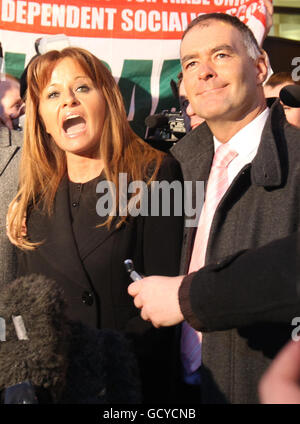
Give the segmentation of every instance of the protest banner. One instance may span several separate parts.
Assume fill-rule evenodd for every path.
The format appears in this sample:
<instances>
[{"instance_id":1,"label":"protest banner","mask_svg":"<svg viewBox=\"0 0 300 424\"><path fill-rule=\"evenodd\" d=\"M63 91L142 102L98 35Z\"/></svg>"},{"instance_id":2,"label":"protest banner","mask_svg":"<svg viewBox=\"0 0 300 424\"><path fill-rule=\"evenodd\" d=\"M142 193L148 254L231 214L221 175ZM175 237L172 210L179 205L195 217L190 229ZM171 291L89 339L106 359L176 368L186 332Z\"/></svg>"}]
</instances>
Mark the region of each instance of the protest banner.
<instances>
[{"instance_id":1,"label":"protest banner","mask_svg":"<svg viewBox=\"0 0 300 424\"><path fill-rule=\"evenodd\" d=\"M0 39L2 44L7 72L20 76L25 66L36 53L34 45L36 39L61 34L67 36L71 45L86 48L106 63L117 81L122 92L129 120L138 134L144 136L144 119L149 115L179 105L173 95L170 85L171 78L175 80L180 69L179 52L180 39L185 28L199 14L214 12L223 12L237 16L251 27L259 41L263 36L265 25L265 9L263 0L67 0L28 1L24 0L0 0Z\"/></svg>"}]
</instances>

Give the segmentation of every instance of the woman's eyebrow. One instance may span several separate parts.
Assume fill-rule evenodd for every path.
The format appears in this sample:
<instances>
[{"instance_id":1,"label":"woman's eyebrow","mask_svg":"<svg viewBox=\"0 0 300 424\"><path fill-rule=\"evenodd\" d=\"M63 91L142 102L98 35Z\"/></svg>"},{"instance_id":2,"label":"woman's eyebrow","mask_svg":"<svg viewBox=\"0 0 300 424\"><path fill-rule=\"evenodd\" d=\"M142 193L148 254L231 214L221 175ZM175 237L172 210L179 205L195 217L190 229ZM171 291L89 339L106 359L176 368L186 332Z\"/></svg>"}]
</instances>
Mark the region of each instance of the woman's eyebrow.
<instances>
[{"instance_id":1,"label":"woman's eyebrow","mask_svg":"<svg viewBox=\"0 0 300 424\"><path fill-rule=\"evenodd\" d=\"M79 79L89 79L91 78L86 75L78 75L80 76L76 76L74 79L74 81L75 81ZM55 82L55 81L50 84L46 86L48 88L59 85L61 84L59 82Z\"/></svg>"}]
</instances>

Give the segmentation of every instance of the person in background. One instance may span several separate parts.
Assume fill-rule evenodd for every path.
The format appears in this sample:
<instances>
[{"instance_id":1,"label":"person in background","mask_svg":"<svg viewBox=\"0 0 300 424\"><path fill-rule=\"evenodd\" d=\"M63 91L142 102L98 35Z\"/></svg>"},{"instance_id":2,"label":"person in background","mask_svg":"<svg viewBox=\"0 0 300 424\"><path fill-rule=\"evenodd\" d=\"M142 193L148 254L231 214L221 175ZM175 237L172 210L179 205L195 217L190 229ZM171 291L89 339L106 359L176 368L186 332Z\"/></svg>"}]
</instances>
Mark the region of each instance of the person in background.
<instances>
[{"instance_id":1,"label":"person in background","mask_svg":"<svg viewBox=\"0 0 300 424\"><path fill-rule=\"evenodd\" d=\"M0 81L0 125L3 125L10 129L14 129L14 121L24 114L25 108L24 103L21 97L20 92L20 83L18 79L13 76L9 74L5 74Z\"/></svg>"},{"instance_id":2,"label":"person in background","mask_svg":"<svg viewBox=\"0 0 300 424\"><path fill-rule=\"evenodd\" d=\"M266 98L278 98L280 92L282 88L288 85L296 85L300 86L300 81L294 81L290 72L279 72L272 75L267 81L264 86L264 90ZM282 103L286 116L288 122L300 129L300 108L295 108L285 105Z\"/></svg>"},{"instance_id":3,"label":"person in background","mask_svg":"<svg viewBox=\"0 0 300 424\"><path fill-rule=\"evenodd\" d=\"M183 77L182 73L181 71L178 75L178 94L180 106L184 119L186 131L187 133L192 130L196 128L199 125L204 122L204 119L200 117L195 114L189 101L187 97L186 93L182 79Z\"/></svg>"},{"instance_id":4,"label":"person in background","mask_svg":"<svg viewBox=\"0 0 300 424\"><path fill-rule=\"evenodd\" d=\"M20 95L20 84L16 78L8 74L4 74L0 81L0 287L5 284L13 280L16 276L16 253L14 248L9 241L6 235L6 217L8 206L11 201L17 192L18 180L18 168L23 138L23 131L14 124L19 117L24 111L24 105Z\"/></svg>"},{"instance_id":5,"label":"person in background","mask_svg":"<svg viewBox=\"0 0 300 424\"><path fill-rule=\"evenodd\" d=\"M20 171L19 190L10 207L8 215L8 232L10 239L18 248L19 276L35 273L44 275L54 280L63 288L68 306L67 311L68 317L93 327L114 329L125 333L132 342L140 365L144 403L167 401L173 329L158 330L141 319L127 292L131 280L124 266L125 259L132 259L137 271L144 275L156 274L177 275L182 237L183 217L175 214L171 204L170 214L164 216L160 208L155 216L131 213L134 206L134 193L130 196L127 184L137 181L144 181L149 187L152 180L181 181L182 177L179 165L174 159L152 148L137 136L130 128L119 89L111 73L100 60L84 49L71 47L58 51L51 51L35 58L28 67L27 80L25 136ZM149 192L140 196L139 203L148 199ZM119 181L121 172L125 177L125 188ZM107 203L112 205L109 210L104 208ZM151 210L150 197L147 212Z\"/></svg>"}]
</instances>

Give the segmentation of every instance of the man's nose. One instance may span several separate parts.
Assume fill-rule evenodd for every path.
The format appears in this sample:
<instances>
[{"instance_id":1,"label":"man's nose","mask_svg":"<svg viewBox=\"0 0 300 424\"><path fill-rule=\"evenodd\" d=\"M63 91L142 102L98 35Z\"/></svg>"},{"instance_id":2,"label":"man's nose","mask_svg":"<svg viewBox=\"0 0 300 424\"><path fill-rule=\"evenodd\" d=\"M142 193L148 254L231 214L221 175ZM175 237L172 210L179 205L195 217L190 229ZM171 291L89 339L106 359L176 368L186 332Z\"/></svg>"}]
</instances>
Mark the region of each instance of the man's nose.
<instances>
[{"instance_id":1,"label":"man's nose","mask_svg":"<svg viewBox=\"0 0 300 424\"><path fill-rule=\"evenodd\" d=\"M198 75L199 79L207 80L216 76L216 73L213 67L209 62L205 62L200 64L198 70Z\"/></svg>"}]
</instances>

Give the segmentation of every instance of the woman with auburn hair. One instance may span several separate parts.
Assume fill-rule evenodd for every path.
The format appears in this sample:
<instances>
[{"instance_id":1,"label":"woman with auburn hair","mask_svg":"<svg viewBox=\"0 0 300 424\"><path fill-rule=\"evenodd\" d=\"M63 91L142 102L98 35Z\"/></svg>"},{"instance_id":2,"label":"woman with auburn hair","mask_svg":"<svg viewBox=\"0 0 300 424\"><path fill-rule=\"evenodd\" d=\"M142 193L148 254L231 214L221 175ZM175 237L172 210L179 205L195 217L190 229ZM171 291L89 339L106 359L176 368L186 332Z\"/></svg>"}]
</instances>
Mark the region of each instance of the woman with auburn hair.
<instances>
[{"instance_id":1,"label":"woman with auburn hair","mask_svg":"<svg viewBox=\"0 0 300 424\"><path fill-rule=\"evenodd\" d=\"M165 216L160 212L157 217L145 214L130 216L130 197L119 181L120 174L126 174L127 182L142 181L147 188L145 197L150 198L150 183L155 180L182 181L181 171L176 161L151 147L137 136L130 128L119 89L109 70L92 54L82 49L73 47L59 51L51 51L33 60L28 69L27 79L26 118L25 133L20 172L19 191L10 206L8 216L8 232L10 240L18 247L19 276L33 273L42 274L55 280L63 288L68 306L67 313L70 318L98 328L110 328L124 332L132 341L139 360L143 387L144 402L159 402L167 400L173 329L157 329L142 320L126 290L131 281L124 267L124 259L132 259L137 271L145 275L155 274L178 275L183 222L182 216L175 216L175 207L171 203L170 216ZM112 212L122 212L101 214L96 206L107 194L100 187L109 182L109 191L114 200Z\"/></svg>"}]
</instances>

